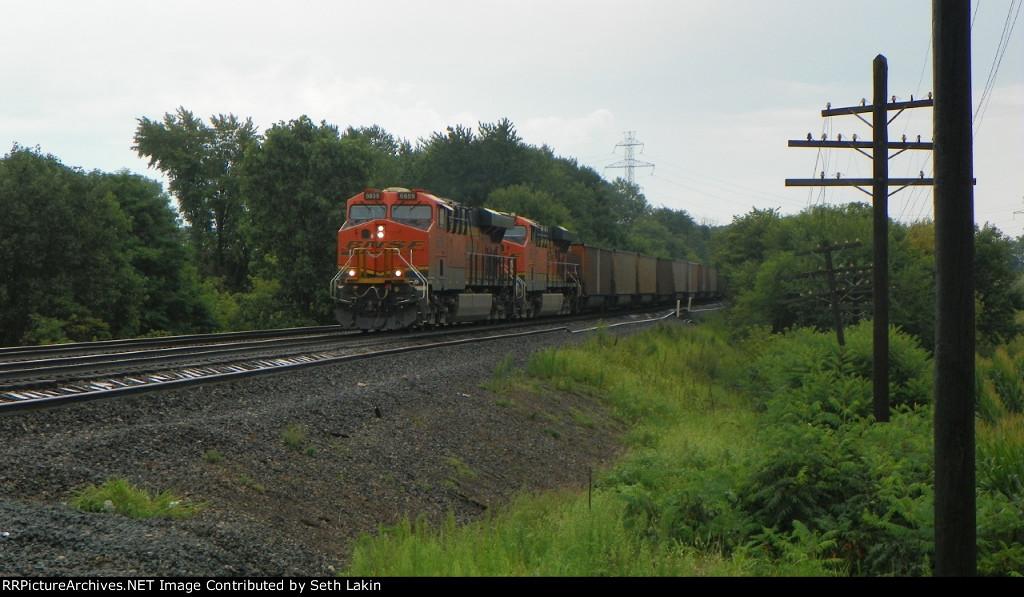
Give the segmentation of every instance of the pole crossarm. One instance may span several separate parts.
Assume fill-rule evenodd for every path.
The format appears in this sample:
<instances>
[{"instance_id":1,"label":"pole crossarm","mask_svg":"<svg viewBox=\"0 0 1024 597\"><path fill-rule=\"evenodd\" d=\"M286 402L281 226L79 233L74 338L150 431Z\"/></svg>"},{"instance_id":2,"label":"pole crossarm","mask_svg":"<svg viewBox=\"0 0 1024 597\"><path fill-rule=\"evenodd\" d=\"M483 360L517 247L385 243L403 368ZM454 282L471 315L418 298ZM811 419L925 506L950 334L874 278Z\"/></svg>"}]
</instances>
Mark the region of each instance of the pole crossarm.
<instances>
[{"instance_id":1,"label":"pole crossarm","mask_svg":"<svg viewBox=\"0 0 1024 597\"><path fill-rule=\"evenodd\" d=\"M827 117L845 115L854 115L873 112L875 106L869 104L854 107L830 108L821 111L821 117ZM905 102L892 102L884 104L887 110L896 110L900 111L911 108L932 107L934 104L932 98L921 100L916 100Z\"/></svg>"},{"instance_id":2,"label":"pole crossarm","mask_svg":"<svg viewBox=\"0 0 1024 597\"><path fill-rule=\"evenodd\" d=\"M804 186L836 187L841 186L852 186L857 187L873 185L875 181L871 178L819 178L815 179L785 179L785 186L799 187ZM887 181L888 186L897 186L901 187L912 186L930 186L934 184L933 178L889 178Z\"/></svg>"},{"instance_id":3,"label":"pole crossarm","mask_svg":"<svg viewBox=\"0 0 1024 597\"><path fill-rule=\"evenodd\" d=\"M861 149L873 149L873 141L845 141L813 140L788 140L788 147L819 148L838 148ZM934 150L934 143L928 142L898 141L900 142L887 142L887 149L912 150Z\"/></svg>"}]
</instances>

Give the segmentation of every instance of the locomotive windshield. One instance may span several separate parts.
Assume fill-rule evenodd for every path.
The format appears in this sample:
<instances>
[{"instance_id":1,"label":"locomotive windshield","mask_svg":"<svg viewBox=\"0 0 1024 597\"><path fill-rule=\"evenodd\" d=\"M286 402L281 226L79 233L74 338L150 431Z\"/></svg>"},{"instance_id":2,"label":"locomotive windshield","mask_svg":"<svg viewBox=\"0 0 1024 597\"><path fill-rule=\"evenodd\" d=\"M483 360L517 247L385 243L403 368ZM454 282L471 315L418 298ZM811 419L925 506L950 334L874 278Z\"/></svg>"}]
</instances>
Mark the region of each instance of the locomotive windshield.
<instances>
[{"instance_id":1,"label":"locomotive windshield","mask_svg":"<svg viewBox=\"0 0 1024 597\"><path fill-rule=\"evenodd\" d=\"M423 229L428 229L431 223L432 217L432 208L428 205L393 205L391 212L391 218L393 221Z\"/></svg>"},{"instance_id":2,"label":"locomotive windshield","mask_svg":"<svg viewBox=\"0 0 1024 597\"><path fill-rule=\"evenodd\" d=\"M386 206L380 205L355 204L350 206L348 218L345 225L349 226L363 223L378 219L382 219L386 217Z\"/></svg>"},{"instance_id":3,"label":"locomotive windshield","mask_svg":"<svg viewBox=\"0 0 1024 597\"><path fill-rule=\"evenodd\" d=\"M524 245L526 241L526 226L514 226L506 231L503 238L506 240L517 244Z\"/></svg>"}]
</instances>

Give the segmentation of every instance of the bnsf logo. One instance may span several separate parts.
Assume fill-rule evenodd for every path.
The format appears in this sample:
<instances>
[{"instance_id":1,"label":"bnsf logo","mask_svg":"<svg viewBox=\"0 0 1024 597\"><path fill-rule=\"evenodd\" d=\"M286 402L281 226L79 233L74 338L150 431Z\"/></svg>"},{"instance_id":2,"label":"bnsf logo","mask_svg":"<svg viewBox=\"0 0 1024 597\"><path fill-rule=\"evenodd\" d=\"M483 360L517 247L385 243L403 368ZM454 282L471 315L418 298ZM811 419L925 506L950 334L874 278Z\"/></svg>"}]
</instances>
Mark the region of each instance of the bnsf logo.
<instances>
[{"instance_id":1,"label":"bnsf logo","mask_svg":"<svg viewBox=\"0 0 1024 597\"><path fill-rule=\"evenodd\" d=\"M383 249L388 248L407 249L413 249L423 245L423 241L359 241L351 241L345 246L346 250L350 250L359 248L370 249Z\"/></svg>"}]
</instances>

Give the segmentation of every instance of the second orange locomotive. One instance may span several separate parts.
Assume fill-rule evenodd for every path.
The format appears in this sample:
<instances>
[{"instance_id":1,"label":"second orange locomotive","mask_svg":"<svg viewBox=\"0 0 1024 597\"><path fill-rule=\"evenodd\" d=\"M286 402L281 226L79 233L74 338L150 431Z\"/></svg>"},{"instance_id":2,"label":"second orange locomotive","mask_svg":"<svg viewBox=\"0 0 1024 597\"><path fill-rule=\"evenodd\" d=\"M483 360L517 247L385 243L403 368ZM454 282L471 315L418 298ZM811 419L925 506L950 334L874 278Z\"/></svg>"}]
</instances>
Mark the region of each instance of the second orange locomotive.
<instances>
[{"instance_id":1,"label":"second orange locomotive","mask_svg":"<svg viewBox=\"0 0 1024 597\"><path fill-rule=\"evenodd\" d=\"M516 319L571 313L584 309L603 308L713 294L717 291L717 279L710 268L624 252L579 245L572 233L560 227L545 226L520 216L465 206L420 190L392 188L381 190L369 189L347 201L346 221L338 232L338 272L330 284L338 321L345 327L367 330L385 330L475 321Z\"/></svg>"}]
</instances>

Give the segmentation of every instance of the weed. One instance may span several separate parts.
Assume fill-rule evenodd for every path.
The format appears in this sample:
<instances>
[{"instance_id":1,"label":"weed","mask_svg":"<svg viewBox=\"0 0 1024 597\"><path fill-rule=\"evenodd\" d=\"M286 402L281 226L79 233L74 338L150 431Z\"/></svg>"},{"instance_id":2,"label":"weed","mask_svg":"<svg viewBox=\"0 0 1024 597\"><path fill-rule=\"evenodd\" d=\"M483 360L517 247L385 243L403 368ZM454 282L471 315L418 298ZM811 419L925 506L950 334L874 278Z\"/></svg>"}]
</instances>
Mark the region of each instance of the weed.
<instances>
[{"instance_id":1,"label":"weed","mask_svg":"<svg viewBox=\"0 0 1024 597\"><path fill-rule=\"evenodd\" d=\"M256 481L248 475L244 473L239 473L236 477L239 483L256 491L259 493L265 493L266 487Z\"/></svg>"},{"instance_id":2,"label":"weed","mask_svg":"<svg viewBox=\"0 0 1024 597\"><path fill-rule=\"evenodd\" d=\"M168 492L164 492L152 497L146 491L133 486L127 480L121 479L109 479L101 485L94 485L72 492L69 504L77 509L88 512L113 512L133 518L149 518L159 516L183 518L199 512L206 504L190 504Z\"/></svg>"},{"instance_id":3,"label":"weed","mask_svg":"<svg viewBox=\"0 0 1024 597\"><path fill-rule=\"evenodd\" d=\"M473 471L467 463L456 457L449 457L447 463L452 469L452 477L444 483L450 487L456 487L461 485L464 480L477 478L477 474Z\"/></svg>"},{"instance_id":4,"label":"weed","mask_svg":"<svg viewBox=\"0 0 1024 597\"><path fill-rule=\"evenodd\" d=\"M288 424L283 434L282 439L284 444L296 450L300 449L302 443L305 439L307 434L307 430L305 426L298 424Z\"/></svg>"},{"instance_id":5,"label":"weed","mask_svg":"<svg viewBox=\"0 0 1024 597\"><path fill-rule=\"evenodd\" d=\"M570 411L573 420L579 425L585 427L593 427L595 424L593 419L588 416L583 412L575 408L571 408Z\"/></svg>"}]
</instances>

